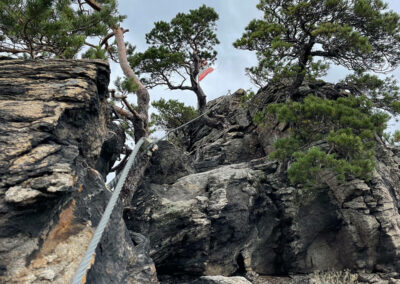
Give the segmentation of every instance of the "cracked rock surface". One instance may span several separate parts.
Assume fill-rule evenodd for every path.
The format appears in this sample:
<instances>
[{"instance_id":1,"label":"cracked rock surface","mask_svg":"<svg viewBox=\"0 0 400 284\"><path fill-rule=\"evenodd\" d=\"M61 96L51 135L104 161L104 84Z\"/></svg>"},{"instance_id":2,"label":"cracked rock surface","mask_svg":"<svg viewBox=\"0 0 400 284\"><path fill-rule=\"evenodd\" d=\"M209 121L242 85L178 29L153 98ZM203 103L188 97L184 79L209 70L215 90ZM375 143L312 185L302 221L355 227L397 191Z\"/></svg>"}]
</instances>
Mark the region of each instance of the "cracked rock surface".
<instances>
[{"instance_id":1,"label":"cracked rock surface","mask_svg":"<svg viewBox=\"0 0 400 284\"><path fill-rule=\"evenodd\" d=\"M118 156L124 143L124 134L110 121L110 110L106 101L108 95L109 65L102 61L48 60L42 61L0 60L0 283L70 283L90 241L111 194L104 185L104 177ZM122 219L122 209L120 203L113 212L111 221L97 250L93 265L86 278L88 283L157 283L153 263L144 251L137 250Z\"/></svg>"},{"instance_id":2,"label":"cracked rock surface","mask_svg":"<svg viewBox=\"0 0 400 284\"><path fill-rule=\"evenodd\" d=\"M86 279L88 283L158 283L184 283L315 283L312 273L329 269L343 271L348 268L360 283L398 283L400 268L400 150L377 141L377 166L370 181L352 180L345 184L323 188L307 200L299 200L298 193L302 188L289 185L284 164L266 159L276 138L288 135L287 125L270 121L261 126L253 125L252 116L269 102L279 97L280 88L262 88L253 101L245 102L243 89L208 103L210 117L220 119L224 128L214 129L197 122L185 128L186 135L177 134L174 141L179 147L168 141L160 142L159 149L152 157L144 178L131 203L125 209L119 202L113 213ZM41 61L0 60L0 283L67 283L71 280L92 236L111 194L104 185L104 178L117 158L124 144L124 132L110 121L110 110L106 104L109 66L101 61L52 60ZM341 96L333 85L319 83L318 87L304 84L301 92L332 98Z\"/></svg>"},{"instance_id":3,"label":"cracked rock surface","mask_svg":"<svg viewBox=\"0 0 400 284\"><path fill-rule=\"evenodd\" d=\"M400 184L400 150L377 143L377 166L371 181L353 180L344 185L322 189L306 202L298 199L298 189L290 185L283 165L264 157L271 151L273 140L287 134L287 127L272 121L258 127L252 123L251 116L263 106L259 103L251 105L242 102L243 89L232 95L216 99L208 104L209 109L224 99L209 115L224 119L225 129L211 129L206 126L193 124L187 128L188 138L179 140L185 148L175 146L169 142L162 142L158 153L153 157L146 173L159 173L155 175L147 175L134 197L131 206L123 212L129 230L143 234L149 238L151 246L150 254L154 261L162 283L191 283L201 276L244 276L256 283L308 283L287 278L269 281L256 275L284 275L307 274L317 271L349 269L360 274L359 281L366 282L369 278L384 281L398 281L400 269L400 216L399 212ZM322 86L302 86L304 93L327 94L331 97L339 96L333 85L326 84ZM266 89L259 92L255 97L256 101L267 102L270 95L280 90Z\"/></svg>"}]
</instances>

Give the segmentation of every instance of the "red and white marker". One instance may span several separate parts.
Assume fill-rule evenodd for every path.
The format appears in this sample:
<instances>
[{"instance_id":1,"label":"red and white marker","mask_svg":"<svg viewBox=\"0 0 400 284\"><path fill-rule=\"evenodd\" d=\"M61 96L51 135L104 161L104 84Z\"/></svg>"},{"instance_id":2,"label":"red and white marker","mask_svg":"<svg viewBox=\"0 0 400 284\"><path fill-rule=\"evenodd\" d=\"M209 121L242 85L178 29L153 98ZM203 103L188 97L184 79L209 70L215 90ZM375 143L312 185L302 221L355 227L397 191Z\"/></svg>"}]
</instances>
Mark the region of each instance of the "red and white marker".
<instances>
[{"instance_id":1,"label":"red and white marker","mask_svg":"<svg viewBox=\"0 0 400 284\"><path fill-rule=\"evenodd\" d=\"M206 62L205 60L200 63L200 71L198 76L198 80L199 82L204 79L207 75L214 71L214 68L208 66L207 61Z\"/></svg>"}]
</instances>

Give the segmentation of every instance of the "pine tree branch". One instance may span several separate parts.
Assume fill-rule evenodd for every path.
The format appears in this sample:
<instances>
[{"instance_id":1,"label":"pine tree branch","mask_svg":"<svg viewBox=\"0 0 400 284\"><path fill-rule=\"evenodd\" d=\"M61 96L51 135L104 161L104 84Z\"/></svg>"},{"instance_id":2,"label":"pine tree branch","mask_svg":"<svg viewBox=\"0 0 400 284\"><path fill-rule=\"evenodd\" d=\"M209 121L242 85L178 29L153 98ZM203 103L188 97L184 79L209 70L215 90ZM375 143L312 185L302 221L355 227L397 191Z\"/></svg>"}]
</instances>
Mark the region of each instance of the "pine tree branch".
<instances>
[{"instance_id":1,"label":"pine tree branch","mask_svg":"<svg viewBox=\"0 0 400 284\"><path fill-rule=\"evenodd\" d=\"M116 113L123 116L128 119L130 120L134 120L135 119L133 114L131 112L127 111L122 108L115 105L113 105L113 108Z\"/></svg>"},{"instance_id":2,"label":"pine tree branch","mask_svg":"<svg viewBox=\"0 0 400 284\"><path fill-rule=\"evenodd\" d=\"M183 86L183 84L185 81L184 79L181 84L179 86L175 85L172 84L166 75L162 72L160 74L163 79L165 83L171 91L172 90L189 90L193 91L194 89L193 87L187 86Z\"/></svg>"},{"instance_id":3,"label":"pine tree branch","mask_svg":"<svg viewBox=\"0 0 400 284\"><path fill-rule=\"evenodd\" d=\"M85 0L85 1L90 7L99 12L103 9L102 8L101 5L94 0Z\"/></svg>"},{"instance_id":4,"label":"pine tree branch","mask_svg":"<svg viewBox=\"0 0 400 284\"><path fill-rule=\"evenodd\" d=\"M123 28L119 27L113 28L118 50L118 57L121 68L124 74L127 78L131 78L138 87L138 89L136 93L137 97L137 101L138 111L132 112L136 117L137 119L134 124L135 128L135 141L137 141L142 137L147 136L149 131L148 126L148 113L150 98L147 88L145 87L134 72L129 63L127 59L127 54L126 47L124 42L123 33Z\"/></svg>"},{"instance_id":5,"label":"pine tree branch","mask_svg":"<svg viewBox=\"0 0 400 284\"><path fill-rule=\"evenodd\" d=\"M112 33L107 34L104 39L100 42L100 46L102 46L106 44L109 39L115 35L113 31ZM123 30L123 33L129 32L129 29L125 29L127 30Z\"/></svg>"},{"instance_id":6,"label":"pine tree branch","mask_svg":"<svg viewBox=\"0 0 400 284\"><path fill-rule=\"evenodd\" d=\"M135 131L135 141L137 141L142 137L147 136L149 131L148 128L148 114L149 104L150 100L148 91L131 68L127 59L127 53L123 35L123 34L129 30L124 31L124 29L118 25L112 27L113 33L109 35L102 41L100 46L105 45L108 51L108 45L107 40L114 35L116 40L118 55L119 63L124 74L127 78L131 78L138 87L137 95L137 99L138 111L134 110L129 103L123 102L128 108L131 113L130 118L134 125ZM102 8L100 4L94 0L84 0L90 7L99 12L101 12ZM127 112L118 107L114 106L114 110L126 117L130 117Z\"/></svg>"},{"instance_id":7,"label":"pine tree branch","mask_svg":"<svg viewBox=\"0 0 400 284\"><path fill-rule=\"evenodd\" d=\"M137 119L142 119L143 121L144 117L137 112L131 105L127 100L126 98L122 98L122 100L125 105L128 109Z\"/></svg>"},{"instance_id":8,"label":"pine tree branch","mask_svg":"<svg viewBox=\"0 0 400 284\"><path fill-rule=\"evenodd\" d=\"M97 48L98 46L95 45L85 41L85 43L84 44L93 48Z\"/></svg>"}]
</instances>

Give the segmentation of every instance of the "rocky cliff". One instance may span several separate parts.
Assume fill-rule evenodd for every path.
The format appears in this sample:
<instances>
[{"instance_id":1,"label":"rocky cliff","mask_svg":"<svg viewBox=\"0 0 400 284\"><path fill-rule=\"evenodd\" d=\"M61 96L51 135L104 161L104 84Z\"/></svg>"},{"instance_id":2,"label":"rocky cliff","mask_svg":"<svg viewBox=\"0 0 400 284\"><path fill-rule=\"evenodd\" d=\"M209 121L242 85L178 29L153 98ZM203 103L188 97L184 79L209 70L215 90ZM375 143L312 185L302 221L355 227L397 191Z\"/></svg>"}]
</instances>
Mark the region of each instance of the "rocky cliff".
<instances>
[{"instance_id":1,"label":"rocky cliff","mask_svg":"<svg viewBox=\"0 0 400 284\"><path fill-rule=\"evenodd\" d=\"M269 283L267 279L256 275L297 275L328 270L342 271L346 269L356 272L359 281L375 283L396 283L400 270L400 218L399 209L400 187L400 157L398 149L389 148L379 141L377 166L371 181L353 180L344 185L324 189L308 200L299 200L296 193L301 188L294 188L289 184L284 165L266 158L275 139L286 134L286 126L271 121L259 127L252 123L252 116L266 105L271 97L278 97L279 88L269 88L260 91L251 103L243 103L244 92L240 90L233 95L219 98L207 104L213 110L210 116L224 117L226 127L222 130L212 129L204 125L191 125L186 130L185 150L168 142L162 142L158 153L153 157L142 185L134 197L131 206L124 211L124 217L129 229L148 236L151 244L151 256L155 263L160 279L168 283L189 283L190 277L196 278L200 275L245 275L254 282ZM304 85L301 90L304 94L313 93L318 96L332 97L341 95L333 84ZM276 278L283 283L294 283L296 276L292 279ZM304 278L298 283L308 283Z\"/></svg>"},{"instance_id":2,"label":"rocky cliff","mask_svg":"<svg viewBox=\"0 0 400 284\"><path fill-rule=\"evenodd\" d=\"M287 135L287 126L271 121L261 126L254 125L251 117L272 100L279 98L280 88L270 87L260 91L252 101L245 102L243 90L210 102L207 107L212 110L209 116L222 119L224 129L213 129L197 121L167 141L161 141L129 206L117 205L86 279L88 283L158 283L182 283L350 283L354 281L373 283L398 283L400 278L400 151L378 141L376 170L371 181L353 180L344 185L325 188L307 200L299 200L297 193L301 188L290 186L286 172L287 165L266 158L277 137ZM0 283L68 283L72 278L86 249L111 194L104 184L105 177L121 151L124 143L124 133L111 120L111 111L107 103L109 72L108 65L101 61L67 61L61 60L39 61L0 60ZM334 85L322 84L301 86L301 92L330 98L342 95ZM314 274L316 270L340 270L351 269L338 274ZM132 172L129 180L137 180ZM343 282L332 282L335 277Z\"/></svg>"},{"instance_id":3,"label":"rocky cliff","mask_svg":"<svg viewBox=\"0 0 400 284\"><path fill-rule=\"evenodd\" d=\"M69 283L74 275L111 194L104 184L104 179L120 152L124 143L124 133L110 121L111 111L106 101L108 95L109 65L101 61L65 61L61 60L39 61L0 60L0 283ZM147 283L156 279L153 263L136 248L122 219L122 209L120 204L113 213L111 221L97 250L94 265L87 276L88 283Z\"/></svg>"}]
</instances>

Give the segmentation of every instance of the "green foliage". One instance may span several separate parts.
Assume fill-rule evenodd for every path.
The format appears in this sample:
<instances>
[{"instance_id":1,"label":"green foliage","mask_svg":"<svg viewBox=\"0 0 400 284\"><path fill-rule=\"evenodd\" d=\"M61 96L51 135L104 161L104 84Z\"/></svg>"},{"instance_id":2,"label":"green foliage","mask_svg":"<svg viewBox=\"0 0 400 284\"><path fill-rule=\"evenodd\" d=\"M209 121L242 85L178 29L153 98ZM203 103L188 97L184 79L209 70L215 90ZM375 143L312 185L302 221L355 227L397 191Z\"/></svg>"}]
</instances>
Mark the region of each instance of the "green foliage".
<instances>
[{"instance_id":1,"label":"green foliage","mask_svg":"<svg viewBox=\"0 0 400 284\"><path fill-rule=\"evenodd\" d=\"M308 150L304 152L296 152L292 155L296 160L290 167L288 170L288 175L292 184L300 183L307 187L311 187L315 185L316 181L320 181L319 177L323 174L322 170L327 168L339 173L342 179L348 165L343 159L336 159L334 154L328 154L323 151L317 147L313 147Z\"/></svg>"},{"instance_id":2,"label":"green foliage","mask_svg":"<svg viewBox=\"0 0 400 284\"><path fill-rule=\"evenodd\" d=\"M141 73L149 76L143 78L148 87L153 87L159 85L165 85L171 89L180 89L193 90L193 85L191 79L195 80L198 72L200 60L205 60L209 63L213 63L216 59L217 52L214 48L219 42L215 34L218 15L213 9L204 5L195 10L191 10L188 14L180 13L168 23L163 21L156 22L154 28L146 36L147 43L151 46L143 53L138 53L130 57L129 61L132 67ZM175 83L173 77L179 82ZM190 84L186 83L188 77Z\"/></svg>"},{"instance_id":3,"label":"green foliage","mask_svg":"<svg viewBox=\"0 0 400 284\"><path fill-rule=\"evenodd\" d=\"M392 133L384 133L383 137L385 138L387 142L393 145L395 145L399 143L400 141L400 130L396 130L395 132L391 134Z\"/></svg>"},{"instance_id":4,"label":"green foliage","mask_svg":"<svg viewBox=\"0 0 400 284\"><path fill-rule=\"evenodd\" d=\"M400 131L398 130L396 130L393 135L393 142L396 143L400 142Z\"/></svg>"},{"instance_id":5,"label":"green foliage","mask_svg":"<svg viewBox=\"0 0 400 284\"><path fill-rule=\"evenodd\" d=\"M129 93L135 93L138 89L138 84L135 83L133 78L126 78L121 84L121 88Z\"/></svg>"},{"instance_id":6,"label":"green foliage","mask_svg":"<svg viewBox=\"0 0 400 284\"><path fill-rule=\"evenodd\" d=\"M357 73L348 76L341 82L347 85L354 93L362 93L368 96L368 97L373 103L375 107L382 109L394 115L400 114L400 88L397 84L397 80L392 77L381 79L377 75L366 74L362 72L355 72Z\"/></svg>"},{"instance_id":7,"label":"green foliage","mask_svg":"<svg viewBox=\"0 0 400 284\"><path fill-rule=\"evenodd\" d=\"M152 102L152 106L158 110L159 114L152 113L151 120L155 126L162 128L160 129L168 130L173 129L184 124L185 123L193 119L197 116L197 112L193 107L189 106L185 106L184 103L180 102L176 100L168 100L160 99L160 100Z\"/></svg>"},{"instance_id":8,"label":"green foliage","mask_svg":"<svg viewBox=\"0 0 400 284\"><path fill-rule=\"evenodd\" d=\"M125 133L130 137L130 139L134 140L134 133L133 129L130 125L128 120L123 118L124 119L122 119L120 124Z\"/></svg>"},{"instance_id":9,"label":"green foliage","mask_svg":"<svg viewBox=\"0 0 400 284\"><path fill-rule=\"evenodd\" d=\"M99 1L103 8L100 12L94 11L87 5L82 2L74 0L2 0L0 3L0 38L4 39L0 42L0 52L8 54L20 55L25 58L47 58L51 57L70 58L74 58L81 49L88 37L104 36L108 33L109 27L113 26L122 20L123 16L118 15L115 0L105 0ZM89 56L100 55L98 51L91 50L88 54Z\"/></svg>"},{"instance_id":10,"label":"green foliage","mask_svg":"<svg viewBox=\"0 0 400 284\"><path fill-rule=\"evenodd\" d=\"M255 92L253 90L249 89L247 90L246 90L244 94L241 98L242 103L245 103L251 101L255 96Z\"/></svg>"},{"instance_id":11,"label":"green foliage","mask_svg":"<svg viewBox=\"0 0 400 284\"><path fill-rule=\"evenodd\" d=\"M261 116L273 116L277 121L290 124L290 136L286 138L279 138L274 145L275 150L270 154L271 158L287 161L292 161L288 170L288 175L292 184L300 183L310 187L318 183L324 182L323 173L327 171L334 173L337 180L343 181L350 177L369 179L374 166L374 159L375 135L382 136L390 116L383 112L375 111L371 100L364 96L357 97L353 96L339 98L335 100L329 100L309 95L301 102L290 101L286 103L269 105Z\"/></svg>"},{"instance_id":12,"label":"green foliage","mask_svg":"<svg viewBox=\"0 0 400 284\"><path fill-rule=\"evenodd\" d=\"M82 58L91 59L101 59L105 60L108 58L106 50L102 48L99 46L95 47L92 47L87 50L83 55L82 53Z\"/></svg>"},{"instance_id":13,"label":"green foliage","mask_svg":"<svg viewBox=\"0 0 400 284\"><path fill-rule=\"evenodd\" d=\"M387 10L387 4L380 0L261 0L257 6L264 14L263 19L256 19L250 22L241 38L234 43L235 48L256 51L259 62L258 66L246 69L254 83L263 85L267 82L283 78L292 78L297 88L304 79L312 79L323 76L328 67L327 63L331 62L355 70L387 71L395 68L399 64L400 52L400 20L399 15L392 11ZM318 57L325 61L315 61Z\"/></svg>"},{"instance_id":14,"label":"green foliage","mask_svg":"<svg viewBox=\"0 0 400 284\"><path fill-rule=\"evenodd\" d=\"M133 78L129 78L125 77L122 79L121 77L117 77L115 81L114 80L114 85L115 85L117 89L120 93L125 95L129 93L133 93L137 92L138 88L138 85L135 83Z\"/></svg>"}]
</instances>

